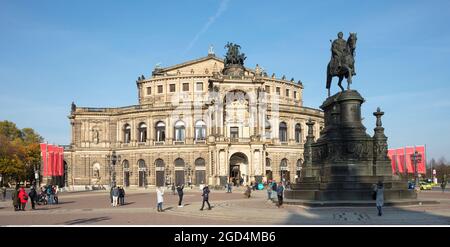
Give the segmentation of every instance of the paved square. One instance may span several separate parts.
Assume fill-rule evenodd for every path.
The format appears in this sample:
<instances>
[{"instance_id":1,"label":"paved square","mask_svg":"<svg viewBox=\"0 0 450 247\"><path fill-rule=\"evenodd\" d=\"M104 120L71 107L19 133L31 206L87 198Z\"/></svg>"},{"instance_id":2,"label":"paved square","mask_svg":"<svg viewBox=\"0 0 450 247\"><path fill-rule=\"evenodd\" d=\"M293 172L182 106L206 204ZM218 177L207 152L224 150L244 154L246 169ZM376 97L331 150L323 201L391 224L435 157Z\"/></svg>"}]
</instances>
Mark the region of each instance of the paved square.
<instances>
[{"instance_id":1,"label":"paved square","mask_svg":"<svg viewBox=\"0 0 450 247\"><path fill-rule=\"evenodd\" d=\"M375 207L341 207L313 208L295 205L286 205L282 208L277 208L276 205L266 200L266 191L256 191L252 193L252 198L244 198L242 191L236 188L232 193L212 190L210 201L214 209L201 211L201 192L197 189L191 190L185 189L184 207L177 207L178 196L166 190L164 200L165 212L156 212L156 194L153 188L145 190L127 190L126 205L115 208L111 206L108 192L104 191L62 193L59 197L60 203L56 205L37 206L37 210L32 210L28 203L26 211L13 211L11 200L0 202L0 225L125 225L129 224L136 225L207 225L211 224L230 225L258 225L263 224L286 225L332 225L336 224L341 225L355 224L360 225L421 225L450 225L450 191L443 193L437 190L420 192L419 197L423 199L431 199L440 201L440 204L432 205L392 207L384 207L384 216L378 217Z\"/></svg>"}]
</instances>

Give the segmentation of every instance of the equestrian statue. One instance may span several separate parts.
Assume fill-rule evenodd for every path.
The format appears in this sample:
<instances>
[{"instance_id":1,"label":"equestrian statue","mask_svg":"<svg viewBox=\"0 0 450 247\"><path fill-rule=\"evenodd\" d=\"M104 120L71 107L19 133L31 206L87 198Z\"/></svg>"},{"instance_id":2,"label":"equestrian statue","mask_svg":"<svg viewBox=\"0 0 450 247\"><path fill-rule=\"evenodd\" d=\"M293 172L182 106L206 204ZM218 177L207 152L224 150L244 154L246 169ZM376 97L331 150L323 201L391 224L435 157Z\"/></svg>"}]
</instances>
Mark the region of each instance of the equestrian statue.
<instances>
[{"instance_id":1,"label":"equestrian statue","mask_svg":"<svg viewBox=\"0 0 450 247\"><path fill-rule=\"evenodd\" d=\"M330 95L330 89L333 76L339 78L338 85L343 92L344 90L341 84L344 77L347 79L347 90L349 90L352 82L352 77L357 74L355 72L354 60L356 44L357 38L356 33L351 33L346 42L343 38L343 32L338 32L338 38L332 42L331 50L332 54L331 60L328 64L327 69L327 78L326 87L328 90L328 98Z\"/></svg>"}]
</instances>

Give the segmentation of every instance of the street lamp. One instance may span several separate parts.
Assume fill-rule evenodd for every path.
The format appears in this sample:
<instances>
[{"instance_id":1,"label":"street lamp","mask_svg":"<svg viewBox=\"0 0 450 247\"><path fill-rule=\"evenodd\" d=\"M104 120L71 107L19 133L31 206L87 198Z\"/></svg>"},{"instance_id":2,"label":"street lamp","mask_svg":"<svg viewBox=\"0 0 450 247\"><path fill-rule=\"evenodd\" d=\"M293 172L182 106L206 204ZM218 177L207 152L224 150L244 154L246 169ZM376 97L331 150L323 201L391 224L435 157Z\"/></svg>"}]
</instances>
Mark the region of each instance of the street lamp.
<instances>
[{"instance_id":1,"label":"street lamp","mask_svg":"<svg viewBox=\"0 0 450 247\"><path fill-rule=\"evenodd\" d=\"M415 172L414 174L415 178L415 187L418 188L419 184L419 180L417 167L417 163L420 162L421 162L422 156L421 154L416 151L411 155L411 159L414 164Z\"/></svg>"},{"instance_id":2,"label":"street lamp","mask_svg":"<svg viewBox=\"0 0 450 247\"><path fill-rule=\"evenodd\" d=\"M116 152L113 150L111 155L107 155L108 160L110 160L109 172L110 174L110 186L111 188L116 185L116 175L115 168L116 162L120 162L121 157L120 155L116 155Z\"/></svg>"}]
</instances>

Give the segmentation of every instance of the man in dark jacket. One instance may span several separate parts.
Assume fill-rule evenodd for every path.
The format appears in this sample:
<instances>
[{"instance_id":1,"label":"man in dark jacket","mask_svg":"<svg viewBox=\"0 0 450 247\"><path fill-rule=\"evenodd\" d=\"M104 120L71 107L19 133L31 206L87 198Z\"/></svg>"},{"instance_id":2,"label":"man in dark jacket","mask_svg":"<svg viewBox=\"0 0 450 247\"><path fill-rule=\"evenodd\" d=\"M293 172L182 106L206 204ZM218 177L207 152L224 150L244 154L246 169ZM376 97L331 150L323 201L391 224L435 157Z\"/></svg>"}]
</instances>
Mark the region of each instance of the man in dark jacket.
<instances>
[{"instance_id":1,"label":"man in dark jacket","mask_svg":"<svg viewBox=\"0 0 450 247\"><path fill-rule=\"evenodd\" d=\"M202 195L203 199L202 206L200 210L203 210L205 203L205 201L208 205L208 210L211 210L211 207L209 201L209 195L210 191L208 187L208 185L205 185L204 189L203 187L203 191Z\"/></svg>"},{"instance_id":2,"label":"man in dark jacket","mask_svg":"<svg viewBox=\"0 0 450 247\"><path fill-rule=\"evenodd\" d=\"M120 205L124 205L124 202L125 192L123 187L119 187L119 203Z\"/></svg>"},{"instance_id":3,"label":"man in dark jacket","mask_svg":"<svg viewBox=\"0 0 450 247\"><path fill-rule=\"evenodd\" d=\"M181 185L181 187L179 183L176 189L178 193L179 199L178 207L183 207L182 202L183 197L184 193L183 194L184 185Z\"/></svg>"},{"instance_id":4,"label":"man in dark jacket","mask_svg":"<svg viewBox=\"0 0 450 247\"><path fill-rule=\"evenodd\" d=\"M34 187L35 186L31 186L31 189L29 193L28 194L29 197L31 202L32 208L33 211L35 208L35 203L37 200L37 193Z\"/></svg>"},{"instance_id":5,"label":"man in dark jacket","mask_svg":"<svg viewBox=\"0 0 450 247\"><path fill-rule=\"evenodd\" d=\"M13 192L12 190L11 198L12 198L14 210L16 211L20 210L20 198L18 197L19 191L19 186L18 184Z\"/></svg>"}]
</instances>

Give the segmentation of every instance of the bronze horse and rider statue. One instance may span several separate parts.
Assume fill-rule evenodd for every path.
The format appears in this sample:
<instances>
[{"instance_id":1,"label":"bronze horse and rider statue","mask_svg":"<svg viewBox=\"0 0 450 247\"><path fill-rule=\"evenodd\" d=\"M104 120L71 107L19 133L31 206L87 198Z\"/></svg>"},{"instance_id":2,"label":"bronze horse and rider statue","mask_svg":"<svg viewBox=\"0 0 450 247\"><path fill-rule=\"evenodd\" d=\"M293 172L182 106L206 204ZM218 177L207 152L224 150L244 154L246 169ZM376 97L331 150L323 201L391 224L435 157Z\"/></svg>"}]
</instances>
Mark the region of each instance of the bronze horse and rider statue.
<instances>
[{"instance_id":1,"label":"bronze horse and rider statue","mask_svg":"<svg viewBox=\"0 0 450 247\"><path fill-rule=\"evenodd\" d=\"M328 98L330 95L330 89L333 76L339 78L338 85L343 92L344 90L341 84L344 77L347 79L347 90L350 90L350 85L352 82L352 77L356 74L355 70L354 61L355 51L357 38L356 33L351 33L346 42L343 38L343 32L338 32L338 38L332 42L331 53L332 51L332 56L330 61L327 67L327 78L326 87L328 90Z\"/></svg>"}]
</instances>

